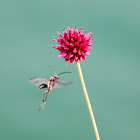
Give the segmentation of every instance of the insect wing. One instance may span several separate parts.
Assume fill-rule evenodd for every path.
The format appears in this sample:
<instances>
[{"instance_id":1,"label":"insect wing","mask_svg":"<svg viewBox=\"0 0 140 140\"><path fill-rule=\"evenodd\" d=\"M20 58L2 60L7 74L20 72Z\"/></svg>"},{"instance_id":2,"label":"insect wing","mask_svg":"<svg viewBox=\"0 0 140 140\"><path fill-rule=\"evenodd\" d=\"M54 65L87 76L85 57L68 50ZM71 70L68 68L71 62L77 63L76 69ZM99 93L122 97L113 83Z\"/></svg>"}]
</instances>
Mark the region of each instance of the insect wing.
<instances>
[{"instance_id":1,"label":"insect wing","mask_svg":"<svg viewBox=\"0 0 140 140\"><path fill-rule=\"evenodd\" d=\"M33 85L38 86L42 84L48 84L49 79L38 77L32 77L34 78L30 78L29 81L29 82L35 84Z\"/></svg>"},{"instance_id":2,"label":"insect wing","mask_svg":"<svg viewBox=\"0 0 140 140\"><path fill-rule=\"evenodd\" d=\"M59 80L55 83L54 88L61 88L66 86L72 83L73 82L64 80L63 81Z\"/></svg>"}]
</instances>

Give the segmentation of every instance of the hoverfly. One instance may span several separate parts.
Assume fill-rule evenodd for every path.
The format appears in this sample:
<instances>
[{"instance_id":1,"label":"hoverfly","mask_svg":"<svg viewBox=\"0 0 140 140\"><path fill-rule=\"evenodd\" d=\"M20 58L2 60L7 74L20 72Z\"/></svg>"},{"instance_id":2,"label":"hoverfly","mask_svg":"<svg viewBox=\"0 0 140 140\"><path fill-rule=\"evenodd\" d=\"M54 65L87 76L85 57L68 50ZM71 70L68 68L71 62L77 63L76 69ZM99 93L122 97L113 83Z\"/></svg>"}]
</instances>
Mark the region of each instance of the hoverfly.
<instances>
[{"instance_id":1,"label":"hoverfly","mask_svg":"<svg viewBox=\"0 0 140 140\"><path fill-rule=\"evenodd\" d=\"M29 82L33 83L34 85L38 86L39 89L47 88L47 89L44 94L43 97L43 99L41 105L39 109L39 112L41 112L45 106L47 98L47 95L50 94L53 88L59 88L63 87L72 83L71 81L64 81L58 80L59 78L58 76L62 74L67 73L72 73L70 72L64 72L60 73L57 75L55 71L52 66L49 65L49 67L51 67L55 75L53 76L49 79L38 77L34 77L30 79L29 78Z\"/></svg>"}]
</instances>

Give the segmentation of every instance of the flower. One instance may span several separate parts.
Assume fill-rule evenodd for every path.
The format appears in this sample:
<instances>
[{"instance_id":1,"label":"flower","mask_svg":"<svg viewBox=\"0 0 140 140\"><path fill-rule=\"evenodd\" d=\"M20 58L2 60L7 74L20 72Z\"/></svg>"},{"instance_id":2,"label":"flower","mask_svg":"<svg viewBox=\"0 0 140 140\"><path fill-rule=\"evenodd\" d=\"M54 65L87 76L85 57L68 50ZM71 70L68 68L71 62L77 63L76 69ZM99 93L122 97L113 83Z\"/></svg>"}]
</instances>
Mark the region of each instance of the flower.
<instances>
[{"instance_id":1,"label":"flower","mask_svg":"<svg viewBox=\"0 0 140 140\"><path fill-rule=\"evenodd\" d=\"M63 33L63 35L58 32L59 38L60 39L54 38L56 39L52 39L60 45L57 45L52 47L60 51L61 52L58 56L59 58L61 57L65 58L65 61L70 61L68 62L73 63L75 61L77 62L78 60L82 61L83 59L86 60L86 56L88 56L90 55L89 50L92 48L90 47L92 44L91 40L92 38L92 32L87 33L89 34L83 33L83 28L77 29L79 28L73 27L75 28L70 28L70 27L67 29L66 30L64 26Z\"/></svg>"}]
</instances>

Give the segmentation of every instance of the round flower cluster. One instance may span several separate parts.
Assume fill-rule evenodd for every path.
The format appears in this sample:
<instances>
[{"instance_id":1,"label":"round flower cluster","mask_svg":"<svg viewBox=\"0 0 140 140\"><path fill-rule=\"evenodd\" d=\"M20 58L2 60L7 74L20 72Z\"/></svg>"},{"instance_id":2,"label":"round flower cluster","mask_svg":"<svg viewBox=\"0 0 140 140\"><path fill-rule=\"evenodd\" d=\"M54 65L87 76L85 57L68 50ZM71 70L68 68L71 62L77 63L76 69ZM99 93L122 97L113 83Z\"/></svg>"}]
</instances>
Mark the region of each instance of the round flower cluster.
<instances>
[{"instance_id":1,"label":"round flower cluster","mask_svg":"<svg viewBox=\"0 0 140 140\"><path fill-rule=\"evenodd\" d=\"M63 34L63 35L58 32L59 36L58 40L57 38L53 39L55 41L60 45L57 45L52 47L60 51L61 52L58 56L59 58L61 57L65 58L65 61L70 61L70 63L73 63L75 61L77 62L78 60L82 61L84 58L84 60L87 58L85 57L90 55L89 50L92 48L90 47L92 44L91 40L92 38L92 32L87 33L89 34L83 33L83 28L77 29L79 28L73 27L75 28L71 28L65 29L64 27Z\"/></svg>"}]
</instances>

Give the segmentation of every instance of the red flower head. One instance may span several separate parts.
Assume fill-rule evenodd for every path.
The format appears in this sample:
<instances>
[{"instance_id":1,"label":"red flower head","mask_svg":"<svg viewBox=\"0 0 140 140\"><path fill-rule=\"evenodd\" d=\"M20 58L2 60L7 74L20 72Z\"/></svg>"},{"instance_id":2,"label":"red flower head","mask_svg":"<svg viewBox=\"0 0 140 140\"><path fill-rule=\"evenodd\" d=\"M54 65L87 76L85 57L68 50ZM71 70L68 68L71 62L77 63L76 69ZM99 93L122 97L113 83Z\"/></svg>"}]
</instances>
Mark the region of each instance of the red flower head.
<instances>
[{"instance_id":1,"label":"red flower head","mask_svg":"<svg viewBox=\"0 0 140 140\"><path fill-rule=\"evenodd\" d=\"M59 36L59 39L55 38L54 41L55 41L60 45L58 46L54 46L52 47L60 51L61 52L58 56L59 58L61 57L65 58L65 61L69 61L70 59L70 63L74 62L75 61L77 62L78 60L82 61L82 59L86 60L86 56L89 56L90 55L89 50L92 48L90 47L92 44L91 40L92 38L92 32L87 33L89 34L83 33L83 28L79 29L75 27L74 28L70 29L72 28L65 29L64 27L63 33L65 34L63 35L58 32Z\"/></svg>"}]
</instances>

